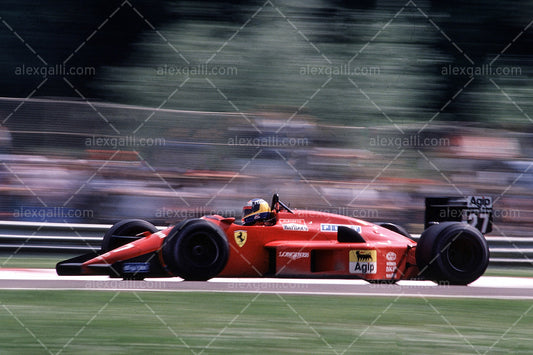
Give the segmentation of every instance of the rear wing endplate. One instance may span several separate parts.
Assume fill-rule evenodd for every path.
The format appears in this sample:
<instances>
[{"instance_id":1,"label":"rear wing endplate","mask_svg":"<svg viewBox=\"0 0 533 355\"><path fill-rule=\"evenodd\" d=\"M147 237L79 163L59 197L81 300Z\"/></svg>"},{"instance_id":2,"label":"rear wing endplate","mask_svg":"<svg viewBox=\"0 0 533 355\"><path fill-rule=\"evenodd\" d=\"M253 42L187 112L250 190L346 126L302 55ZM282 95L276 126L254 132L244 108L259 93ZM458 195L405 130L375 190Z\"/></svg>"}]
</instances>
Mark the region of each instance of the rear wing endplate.
<instances>
[{"instance_id":1,"label":"rear wing endplate","mask_svg":"<svg viewBox=\"0 0 533 355\"><path fill-rule=\"evenodd\" d=\"M451 221L457 221L470 224L484 234L488 233L492 231L493 213L493 206L492 197L484 196L468 196L464 197L430 197L426 198L425 203L426 207L425 212L425 228L440 222Z\"/></svg>"}]
</instances>

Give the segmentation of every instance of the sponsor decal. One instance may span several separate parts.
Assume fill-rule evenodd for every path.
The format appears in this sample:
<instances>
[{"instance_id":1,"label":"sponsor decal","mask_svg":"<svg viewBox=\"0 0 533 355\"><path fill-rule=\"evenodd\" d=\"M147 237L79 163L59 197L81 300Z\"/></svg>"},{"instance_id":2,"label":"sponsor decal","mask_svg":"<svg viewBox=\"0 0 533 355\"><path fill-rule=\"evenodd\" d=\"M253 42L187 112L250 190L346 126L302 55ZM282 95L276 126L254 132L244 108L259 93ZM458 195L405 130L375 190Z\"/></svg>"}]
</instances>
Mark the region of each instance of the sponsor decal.
<instances>
[{"instance_id":1,"label":"sponsor decal","mask_svg":"<svg viewBox=\"0 0 533 355\"><path fill-rule=\"evenodd\" d=\"M396 253L392 252L388 252L386 255L386 259L389 261L393 261L396 260L397 256Z\"/></svg>"},{"instance_id":2,"label":"sponsor decal","mask_svg":"<svg viewBox=\"0 0 533 355\"><path fill-rule=\"evenodd\" d=\"M386 264L386 269L387 275L392 275L390 276L385 276L388 277L392 277L396 271L397 269L397 263L394 261L388 261Z\"/></svg>"},{"instance_id":3,"label":"sponsor decal","mask_svg":"<svg viewBox=\"0 0 533 355\"><path fill-rule=\"evenodd\" d=\"M281 219L278 221L282 224L298 224L305 225L306 223L304 219Z\"/></svg>"},{"instance_id":4,"label":"sponsor decal","mask_svg":"<svg viewBox=\"0 0 533 355\"><path fill-rule=\"evenodd\" d=\"M377 274L377 254L376 250L349 250L349 265L350 273L359 274Z\"/></svg>"},{"instance_id":5,"label":"sponsor decal","mask_svg":"<svg viewBox=\"0 0 533 355\"><path fill-rule=\"evenodd\" d=\"M124 274L125 273L148 273L150 269L150 267L149 263L137 262L133 262L129 263L124 263L122 269Z\"/></svg>"},{"instance_id":6,"label":"sponsor decal","mask_svg":"<svg viewBox=\"0 0 533 355\"><path fill-rule=\"evenodd\" d=\"M492 199L491 197L483 196L468 196L467 199L467 207L472 208L492 208Z\"/></svg>"},{"instance_id":7,"label":"sponsor decal","mask_svg":"<svg viewBox=\"0 0 533 355\"><path fill-rule=\"evenodd\" d=\"M292 260L296 260L302 258L309 258L309 252L304 252L284 251L280 251L278 255L279 257L283 257L288 258Z\"/></svg>"},{"instance_id":8,"label":"sponsor decal","mask_svg":"<svg viewBox=\"0 0 533 355\"><path fill-rule=\"evenodd\" d=\"M238 230L234 231L234 238L236 243L239 247L243 247L245 244L247 240L247 231L243 230Z\"/></svg>"},{"instance_id":9,"label":"sponsor decal","mask_svg":"<svg viewBox=\"0 0 533 355\"><path fill-rule=\"evenodd\" d=\"M352 229L359 233L362 231L361 226L357 225L353 225L335 224L328 224L322 223L320 226L320 230L323 232L337 232L339 226L347 227Z\"/></svg>"},{"instance_id":10,"label":"sponsor decal","mask_svg":"<svg viewBox=\"0 0 533 355\"><path fill-rule=\"evenodd\" d=\"M290 224L283 224L282 226L284 230L291 231L307 231L309 230L307 226L305 225L292 223Z\"/></svg>"}]
</instances>

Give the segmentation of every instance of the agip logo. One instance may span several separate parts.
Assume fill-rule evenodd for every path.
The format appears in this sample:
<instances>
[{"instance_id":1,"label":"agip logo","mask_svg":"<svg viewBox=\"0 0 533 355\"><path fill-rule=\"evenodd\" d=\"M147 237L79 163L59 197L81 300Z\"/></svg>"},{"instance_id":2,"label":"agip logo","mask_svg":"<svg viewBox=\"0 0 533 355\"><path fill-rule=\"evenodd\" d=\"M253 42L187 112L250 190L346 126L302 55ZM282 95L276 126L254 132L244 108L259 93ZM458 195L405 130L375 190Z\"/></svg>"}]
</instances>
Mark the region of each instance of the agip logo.
<instances>
[{"instance_id":1,"label":"agip logo","mask_svg":"<svg viewBox=\"0 0 533 355\"><path fill-rule=\"evenodd\" d=\"M467 207L472 208L483 208L487 209L488 208L492 208L492 197L478 196L469 196L465 199L467 199Z\"/></svg>"},{"instance_id":2,"label":"agip logo","mask_svg":"<svg viewBox=\"0 0 533 355\"><path fill-rule=\"evenodd\" d=\"M377 254L376 250L349 250L349 263L350 273L359 274L377 274Z\"/></svg>"},{"instance_id":3,"label":"agip logo","mask_svg":"<svg viewBox=\"0 0 533 355\"><path fill-rule=\"evenodd\" d=\"M235 241L239 247L243 247L247 240L247 231L243 230L238 230L234 232L234 237Z\"/></svg>"}]
</instances>

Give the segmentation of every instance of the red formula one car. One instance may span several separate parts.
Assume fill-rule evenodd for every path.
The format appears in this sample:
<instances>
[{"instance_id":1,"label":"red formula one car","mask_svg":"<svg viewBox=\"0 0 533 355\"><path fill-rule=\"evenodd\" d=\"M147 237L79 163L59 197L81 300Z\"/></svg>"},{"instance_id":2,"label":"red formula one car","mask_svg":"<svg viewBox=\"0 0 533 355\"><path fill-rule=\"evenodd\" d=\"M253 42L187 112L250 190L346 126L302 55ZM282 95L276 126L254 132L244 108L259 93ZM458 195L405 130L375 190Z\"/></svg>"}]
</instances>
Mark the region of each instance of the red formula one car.
<instances>
[{"instance_id":1,"label":"red formula one car","mask_svg":"<svg viewBox=\"0 0 533 355\"><path fill-rule=\"evenodd\" d=\"M394 282L407 279L423 279L450 284L467 284L479 278L486 270L489 260L489 253L486 241L480 230L490 231L491 221L492 199L483 197L426 199L426 227L417 244L403 228L389 223L375 224L342 215L306 210L291 210L275 194L265 222L249 225L236 223L235 219L212 215L186 220L176 225L160 231L153 225L143 220L124 220L114 225L104 236L101 250L60 262L56 267L58 275L106 275L128 279L143 279L149 277L180 277L186 280L207 280L214 277L288 277L311 278L358 278L373 282Z\"/></svg>"}]
</instances>

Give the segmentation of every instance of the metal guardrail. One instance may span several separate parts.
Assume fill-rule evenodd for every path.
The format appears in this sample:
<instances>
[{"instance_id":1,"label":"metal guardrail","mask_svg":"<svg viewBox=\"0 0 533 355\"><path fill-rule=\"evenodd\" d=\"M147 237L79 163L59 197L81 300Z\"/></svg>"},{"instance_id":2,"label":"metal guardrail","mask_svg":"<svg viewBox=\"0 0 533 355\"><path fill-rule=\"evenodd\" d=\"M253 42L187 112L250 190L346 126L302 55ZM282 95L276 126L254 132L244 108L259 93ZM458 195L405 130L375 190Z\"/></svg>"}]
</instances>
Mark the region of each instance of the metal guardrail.
<instances>
[{"instance_id":1,"label":"metal guardrail","mask_svg":"<svg viewBox=\"0 0 533 355\"><path fill-rule=\"evenodd\" d=\"M112 225L99 224L53 223L26 222L0 221L0 252L9 252L13 253L28 252L53 253L80 253L99 250L103 235ZM514 237L486 236L491 256L490 264L496 266L533 266L533 237ZM417 240L420 235L413 235L413 239Z\"/></svg>"},{"instance_id":2,"label":"metal guardrail","mask_svg":"<svg viewBox=\"0 0 533 355\"><path fill-rule=\"evenodd\" d=\"M0 251L17 252L28 251L50 253L54 252L79 253L99 250L104 233L112 225L98 224L52 223L0 221Z\"/></svg>"}]
</instances>

